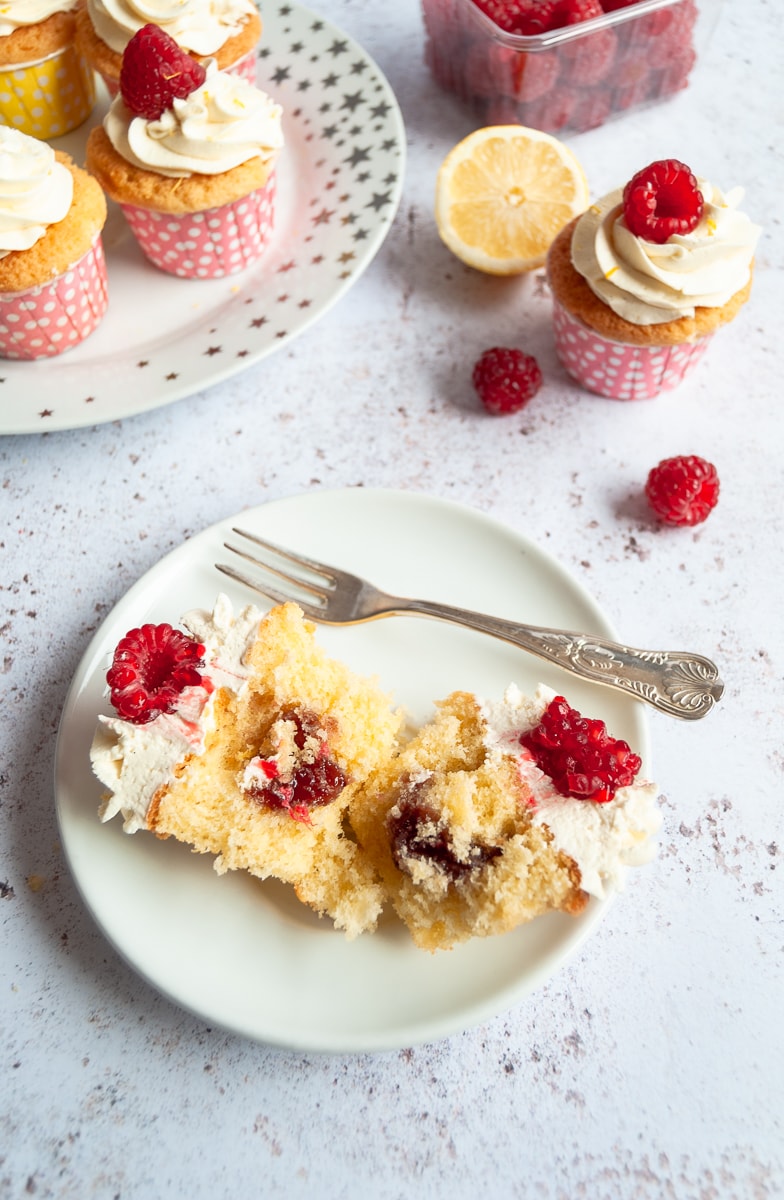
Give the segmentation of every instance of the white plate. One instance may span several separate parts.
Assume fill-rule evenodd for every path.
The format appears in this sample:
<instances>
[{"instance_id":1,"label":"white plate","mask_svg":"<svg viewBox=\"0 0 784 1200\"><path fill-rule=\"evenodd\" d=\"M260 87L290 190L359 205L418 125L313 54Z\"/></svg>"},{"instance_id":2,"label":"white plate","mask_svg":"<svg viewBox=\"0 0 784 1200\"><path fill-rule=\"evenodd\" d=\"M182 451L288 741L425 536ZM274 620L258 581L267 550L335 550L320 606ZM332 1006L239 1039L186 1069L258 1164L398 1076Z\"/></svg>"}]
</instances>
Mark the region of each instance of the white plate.
<instances>
[{"instance_id":1,"label":"white plate","mask_svg":"<svg viewBox=\"0 0 784 1200\"><path fill-rule=\"evenodd\" d=\"M143 833L124 835L118 820L102 825L96 817L101 787L90 772L89 750L98 712L108 712L103 677L115 645L128 629L144 621L175 620L189 607L209 607L222 589L239 605L258 598L216 572L212 564L227 557L222 543L235 523L308 554L362 573L386 590L440 600L512 618L615 636L609 622L587 592L557 562L525 538L481 514L441 500L384 490L349 489L305 494L246 511L199 534L167 556L132 588L95 635L72 684L61 721L56 758L56 796L64 848L85 902L109 940L142 976L167 996L209 1022L262 1041L305 1050L370 1051L398 1048L447 1035L501 1012L546 980L598 925L610 901L592 902L579 918L550 914L502 937L480 939L435 955L417 949L394 916L384 917L378 931L351 942L294 900L288 888L239 873L218 877L207 858ZM512 679L528 690L541 680L560 690L586 714L600 716L648 760L647 728L639 703L609 689L582 682L504 643L460 628L425 619L397 618L341 629L321 627L318 640L356 670L375 675L420 720L430 715L432 703L458 687L497 697Z\"/></svg>"},{"instance_id":2,"label":"white plate","mask_svg":"<svg viewBox=\"0 0 784 1200\"><path fill-rule=\"evenodd\" d=\"M359 45L327 21L295 3L265 3L257 73L259 85L283 105L285 145L279 164L274 238L258 264L221 281L181 280L156 269L144 258L119 210L112 203L104 234L109 280L110 307L100 327L78 347L57 358L32 362L0 361L0 435L74 428L127 417L180 399L230 376L285 345L323 315L361 275L382 244L396 212L402 189L405 159L405 132L397 102L383 74ZM102 99L86 126L56 143L83 164L87 132L104 114L107 99Z\"/></svg>"}]
</instances>

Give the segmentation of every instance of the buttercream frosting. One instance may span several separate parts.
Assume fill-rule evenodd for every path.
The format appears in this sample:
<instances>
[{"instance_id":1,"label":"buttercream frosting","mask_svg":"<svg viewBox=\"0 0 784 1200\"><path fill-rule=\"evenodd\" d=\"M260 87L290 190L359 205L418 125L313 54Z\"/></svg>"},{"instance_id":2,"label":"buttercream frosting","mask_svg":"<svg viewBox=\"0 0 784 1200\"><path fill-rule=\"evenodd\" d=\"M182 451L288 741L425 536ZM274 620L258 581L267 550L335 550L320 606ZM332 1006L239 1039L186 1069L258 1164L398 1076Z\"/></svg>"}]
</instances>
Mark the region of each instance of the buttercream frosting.
<instances>
[{"instance_id":1,"label":"buttercream frosting","mask_svg":"<svg viewBox=\"0 0 784 1200\"><path fill-rule=\"evenodd\" d=\"M653 783L641 780L618 790L612 800L602 803L566 797L557 792L551 779L538 768L530 752L518 742L521 734L535 727L556 693L541 685L533 698L524 697L515 685L509 685L501 703L479 702L487 729L486 740L489 754L514 757L521 780L531 797L532 821L549 829L556 847L575 861L580 871L582 889L600 899L609 892L623 890L629 868L650 861L656 854L655 836L661 825L661 815L656 803L657 789Z\"/></svg>"},{"instance_id":2,"label":"buttercream frosting","mask_svg":"<svg viewBox=\"0 0 784 1200\"><path fill-rule=\"evenodd\" d=\"M46 143L11 128L0 126L0 259L11 252L30 249L45 234L49 226L62 220L70 209L73 196L73 176L66 166L57 161L54 150Z\"/></svg>"},{"instance_id":3,"label":"buttercream frosting","mask_svg":"<svg viewBox=\"0 0 784 1200\"><path fill-rule=\"evenodd\" d=\"M247 686L251 671L244 660L256 637L262 613L255 606L247 606L235 616L228 596L220 594L212 612L195 609L184 616L181 623L205 648L204 663L198 667L204 684L184 689L173 712L161 715L146 724L138 725L115 717L100 715L90 754L93 772L110 791L101 810L101 819L106 822L121 812L125 833L147 828L147 813L156 793L175 779L175 768L189 756L204 753L206 735L214 726L214 701L219 689L227 689L240 695Z\"/></svg>"},{"instance_id":4,"label":"buttercream frosting","mask_svg":"<svg viewBox=\"0 0 784 1200\"><path fill-rule=\"evenodd\" d=\"M213 59L207 59L205 83L184 99L178 99L154 121L135 115L126 107L121 95L116 96L104 119L104 128L115 150L134 166L173 178L183 178L194 174L213 175L223 173L257 156L266 161L274 157L283 145L281 109L268 95L239 76L220 71Z\"/></svg>"},{"instance_id":5,"label":"buttercream frosting","mask_svg":"<svg viewBox=\"0 0 784 1200\"><path fill-rule=\"evenodd\" d=\"M697 307L721 307L748 282L755 248L761 230L739 209L744 193L740 187L725 193L706 180L697 180L704 200L703 215L694 230L684 235L673 235L660 245L638 237L627 228L623 213L622 189L615 190L590 207L577 221L571 243L572 263L597 297L624 319L636 325L653 325L693 316Z\"/></svg>"},{"instance_id":6,"label":"buttercream frosting","mask_svg":"<svg viewBox=\"0 0 784 1200\"><path fill-rule=\"evenodd\" d=\"M18 29L38 24L56 13L72 11L76 6L77 0L5 0L0 6L0 37L8 36Z\"/></svg>"},{"instance_id":7,"label":"buttercream frosting","mask_svg":"<svg viewBox=\"0 0 784 1200\"><path fill-rule=\"evenodd\" d=\"M98 37L117 53L122 54L128 42L137 31L148 23L162 27L183 49L200 56L214 55L229 38L237 34L255 7L251 0L88 0L87 5L89 15Z\"/></svg>"}]
</instances>

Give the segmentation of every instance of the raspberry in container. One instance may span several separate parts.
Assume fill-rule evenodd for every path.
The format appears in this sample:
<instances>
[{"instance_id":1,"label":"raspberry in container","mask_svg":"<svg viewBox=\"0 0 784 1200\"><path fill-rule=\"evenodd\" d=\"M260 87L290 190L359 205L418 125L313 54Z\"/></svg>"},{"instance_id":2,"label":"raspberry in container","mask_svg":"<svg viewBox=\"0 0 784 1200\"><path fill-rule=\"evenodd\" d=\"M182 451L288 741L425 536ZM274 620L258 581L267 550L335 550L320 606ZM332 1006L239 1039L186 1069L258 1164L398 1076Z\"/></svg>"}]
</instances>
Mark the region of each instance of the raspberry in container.
<instances>
[{"instance_id":1,"label":"raspberry in container","mask_svg":"<svg viewBox=\"0 0 784 1200\"><path fill-rule=\"evenodd\" d=\"M425 59L437 83L470 104L482 124L521 124L555 134L586 131L631 110L669 98L686 87L718 15L720 0L422 0L426 36Z\"/></svg>"}]
</instances>

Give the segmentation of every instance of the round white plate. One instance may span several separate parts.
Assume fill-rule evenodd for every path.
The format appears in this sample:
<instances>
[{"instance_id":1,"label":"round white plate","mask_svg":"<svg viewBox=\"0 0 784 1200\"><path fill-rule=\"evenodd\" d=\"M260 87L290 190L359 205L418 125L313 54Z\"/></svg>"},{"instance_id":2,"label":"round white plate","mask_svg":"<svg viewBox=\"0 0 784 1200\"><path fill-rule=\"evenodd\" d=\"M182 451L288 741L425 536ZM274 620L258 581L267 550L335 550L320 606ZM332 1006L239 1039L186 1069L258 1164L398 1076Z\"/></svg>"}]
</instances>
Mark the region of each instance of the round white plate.
<instances>
[{"instance_id":1,"label":"round white plate","mask_svg":"<svg viewBox=\"0 0 784 1200\"><path fill-rule=\"evenodd\" d=\"M359 45L327 21L295 3L264 3L257 73L258 84L283 105L285 146L279 164L274 238L259 263L234 276L212 281L181 280L156 269L144 258L119 210L112 203L103 236L109 280L110 307L100 327L77 348L53 359L28 362L0 361L0 435L74 428L127 417L180 399L230 376L285 345L323 315L361 275L383 243L400 201L405 163L405 132L397 102L383 74ZM55 144L83 163L87 132L106 112L106 95L101 86L102 99L89 123Z\"/></svg>"},{"instance_id":2,"label":"round white plate","mask_svg":"<svg viewBox=\"0 0 784 1200\"><path fill-rule=\"evenodd\" d=\"M157 989L204 1020L255 1039L293 1048L336 1052L389 1050L445 1036L505 1010L550 976L599 923L610 900L592 901L579 918L553 913L502 937L478 939L443 954L419 951L395 916L384 916L377 932L351 942L296 901L285 885L259 881L241 872L218 877L207 857L146 834L124 835L119 819L103 825L97 817L101 787L90 771L89 750L98 712L110 712L103 679L115 645L128 629L145 621L175 621L191 607L210 607L224 589L237 606L264 600L216 572L213 564L228 557L222 544L235 524L307 554L361 573L385 590L448 602L510 618L615 636L607 619L590 596L559 563L521 535L472 510L420 495L359 488L303 494L244 512L204 531L167 556L132 588L95 635L74 679L61 720L56 757L56 798L65 852L85 902L106 936L134 968ZM430 716L433 702L460 688L498 698L510 681L532 690L540 680L560 690L585 714L605 718L612 734L625 738L649 763L646 725L640 704L613 690L585 683L498 640L428 619L399 617L346 628L320 627L319 642L357 671L376 675L418 721Z\"/></svg>"}]
</instances>

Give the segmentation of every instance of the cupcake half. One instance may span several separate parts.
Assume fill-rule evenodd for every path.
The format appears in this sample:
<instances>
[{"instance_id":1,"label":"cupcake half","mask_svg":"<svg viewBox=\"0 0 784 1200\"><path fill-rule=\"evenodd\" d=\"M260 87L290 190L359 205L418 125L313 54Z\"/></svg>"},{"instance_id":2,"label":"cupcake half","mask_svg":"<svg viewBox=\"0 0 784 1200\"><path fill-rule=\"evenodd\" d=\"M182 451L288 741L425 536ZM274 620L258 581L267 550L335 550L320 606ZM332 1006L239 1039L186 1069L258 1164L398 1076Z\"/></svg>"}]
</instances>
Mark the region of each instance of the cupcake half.
<instances>
[{"instance_id":1,"label":"cupcake half","mask_svg":"<svg viewBox=\"0 0 784 1200\"><path fill-rule=\"evenodd\" d=\"M625 188L610 193L563 229L550 248L546 269L553 297L556 349L566 370L588 390L616 400L651 398L678 385L701 359L715 330L734 319L751 290L754 250L761 230L738 208L744 193L739 187L726 194L706 180L698 180L685 165L674 160L661 160L639 171Z\"/></svg>"},{"instance_id":2,"label":"cupcake half","mask_svg":"<svg viewBox=\"0 0 784 1200\"><path fill-rule=\"evenodd\" d=\"M124 0L86 0L76 19L76 41L80 54L103 79L112 97L118 90L123 54L129 42L142 27L151 22L169 34L182 49L199 61L214 57L219 69L242 75L251 82L255 82L255 54L262 27L257 8L251 0L158 0L153 4Z\"/></svg>"},{"instance_id":3,"label":"cupcake half","mask_svg":"<svg viewBox=\"0 0 784 1200\"><path fill-rule=\"evenodd\" d=\"M76 0L11 0L0 8L0 124L43 139L64 135L82 124L91 113L95 100L94 75L75 47L75 34L79 5Z\"/></svg>"},{"instance_id":4,"label":"cupcake half","mask_svg":"<svg viewBox=\"0 0 784 1200\"><path fill-rule=\"evenodd\" d=\"M13 359L34 359L55 356L78 344L97 327L107 308L107 287L101 233L106 217L106 200L97 182L63 153L38 140L14 130L0 127L0 356Z\"/></svg>"},{"instance_id":5,"label":"cupcake half","mask_svg":"<svg viewBox=\"0 0 784 1200\"><path fill-rule=\"evenodd\" d=\"M269 242L274 222L275 162L283 143L280 108L270 97L242 78L219 70L213 59L204 67L180 51L172 39L155 26L147 26L130 42L124 58L120 93L114 100L102 124L91 131L87 146L87 165L108 195L120 205L145 255L160 269L183 278L214 278L236 273L257 260ZM179 95L171 95L175 79Z\"/></svg>"}]
</instances>

